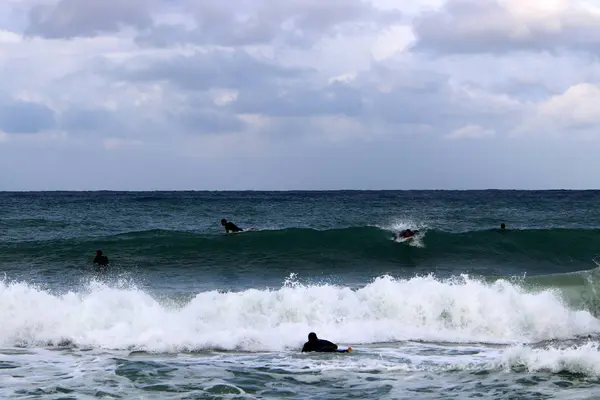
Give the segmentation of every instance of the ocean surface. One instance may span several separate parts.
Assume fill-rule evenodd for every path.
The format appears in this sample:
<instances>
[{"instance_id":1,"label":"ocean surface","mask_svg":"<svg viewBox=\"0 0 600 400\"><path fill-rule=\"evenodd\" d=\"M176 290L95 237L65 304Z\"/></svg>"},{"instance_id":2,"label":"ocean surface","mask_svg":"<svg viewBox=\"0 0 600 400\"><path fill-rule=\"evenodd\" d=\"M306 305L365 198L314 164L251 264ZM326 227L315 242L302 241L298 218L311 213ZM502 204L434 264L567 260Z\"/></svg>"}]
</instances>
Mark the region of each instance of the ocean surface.
<instances>
[{"instance_id":1,"label":"ocean surface","mask_svg":"<svg viewBox=\"0 0 600 400\"><path fill-rule=\"evenodd\" d=\"M0 193L0 399L286 399L551 399L592 399L600 393L600 191L340 191L332 192L72 192ZM354 352L333 354L300 353L310 331ZM252 231L226 235L219 222L222 217ZM419 229L419 234L410 242L397 242L394 233L406 228ZM102 273L92 262L99 248L109 257L110 267Z\"/></svg>"}]
</instances>

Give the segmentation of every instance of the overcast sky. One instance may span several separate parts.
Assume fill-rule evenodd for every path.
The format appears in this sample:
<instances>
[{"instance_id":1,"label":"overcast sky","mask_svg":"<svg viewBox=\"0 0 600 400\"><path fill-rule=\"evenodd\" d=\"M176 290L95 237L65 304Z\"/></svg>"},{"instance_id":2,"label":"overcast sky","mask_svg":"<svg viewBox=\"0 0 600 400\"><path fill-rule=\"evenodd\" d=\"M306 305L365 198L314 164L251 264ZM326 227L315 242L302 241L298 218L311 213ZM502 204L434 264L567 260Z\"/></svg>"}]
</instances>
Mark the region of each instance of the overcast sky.
<instances>
[{"instance_id":1,"label":"overcast sky","mask_svg":"<svg viewBox=\"0 0 600 400\"><path fill-rule=\"evenodd\" d=\"M369 189L600 188L600 0L228 0L3 0L0 4L0 190L336 189Z\"/></svg>"}]
</instances>

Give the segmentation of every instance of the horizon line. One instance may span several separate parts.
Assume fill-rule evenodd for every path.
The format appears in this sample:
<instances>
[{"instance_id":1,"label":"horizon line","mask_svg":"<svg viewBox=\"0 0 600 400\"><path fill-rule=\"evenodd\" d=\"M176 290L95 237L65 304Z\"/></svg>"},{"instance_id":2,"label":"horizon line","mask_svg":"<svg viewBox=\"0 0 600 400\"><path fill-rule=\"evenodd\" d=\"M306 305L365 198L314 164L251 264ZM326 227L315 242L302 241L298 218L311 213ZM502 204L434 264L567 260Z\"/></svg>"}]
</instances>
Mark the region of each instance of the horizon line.
<instances>
[{"instance_id":1,"label":"horizon line","mask_svg":"<svg viewBox=\"0 0 600 400\"><path fill-rule=\"evenodd\" d=\"M436 191L441 192L493 191L512 191L537 192L560 191L600 191L600 188L595 188L565 189L561 188L529 189L488 188L484 189L130 189L50 189L32 190L28 189L14 190L0 190L0 193L56 193L63 192L86 193L136 193L159 192L221 192L225 193L240 192L305 192L432 192Z\"/></svg>"}]
</instances>

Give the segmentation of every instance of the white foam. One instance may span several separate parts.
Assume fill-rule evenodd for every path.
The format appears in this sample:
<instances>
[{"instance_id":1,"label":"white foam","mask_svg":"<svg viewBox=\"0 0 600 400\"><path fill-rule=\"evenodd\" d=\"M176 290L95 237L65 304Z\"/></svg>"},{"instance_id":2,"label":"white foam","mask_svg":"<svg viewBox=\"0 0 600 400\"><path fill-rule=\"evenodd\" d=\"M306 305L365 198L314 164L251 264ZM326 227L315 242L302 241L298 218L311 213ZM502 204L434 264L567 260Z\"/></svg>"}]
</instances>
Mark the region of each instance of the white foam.
<instances>
[{"instance_id":1,"label":"white foam","mask_svg":"<svg viewBox=\"0 0 600 400\"><path fill-rule=\"evenodd\" d=\"M80 292L55 295L24 283L0 283L0 345L9 346L22 343L32 345L69 340L79 345L113 349L135 348L158 351L217 348L256 351L276 351L301 347L309 331L315 331L320 336L336 342L341 346L404 340L459 342L488 342L501 343L532 342L553 338L565 338L600 331L600 321L586 311L570 310L555 290L530 293L506 281L487 284L465 277L451 281L441 281L429 276L404 280L382 277L358 290L328 285L304 286L293 279L277 290L249 290L234 293L206 292L198 293L189 303L178 306L161 303L142 290L114 288L97 283Z\"/></svg>"},{"instance_id":2,"label":"white foam","mask_svg":"<svg viewBox=\"0 0 600 400\"><path fill-rule=\"evenodd\" d=\"M507 349L497 363L497 366L505 369L520 368L524 368L531 372L536 372L545 371L555 373L566 371L573 373L579 373L592 376L600 376L600 344L596 342L590 342L583 345L562 348L554 347L546 349L534 349L523 346L518 346Z\"/></svg>"},{"instance_id":3,"label":"white foam","mask_svg":"<svg viewBox=\"0 0 600 400\"><path fill-rule=\"evenodd\" d=\"M402 231L406 229L419 230L423 231L427 229L427 225L423 223L413 221L412 219L394 219L391 223L384 225L376 225L378 228L392 232L397 232Z\"/></svg>"}]
</instances>

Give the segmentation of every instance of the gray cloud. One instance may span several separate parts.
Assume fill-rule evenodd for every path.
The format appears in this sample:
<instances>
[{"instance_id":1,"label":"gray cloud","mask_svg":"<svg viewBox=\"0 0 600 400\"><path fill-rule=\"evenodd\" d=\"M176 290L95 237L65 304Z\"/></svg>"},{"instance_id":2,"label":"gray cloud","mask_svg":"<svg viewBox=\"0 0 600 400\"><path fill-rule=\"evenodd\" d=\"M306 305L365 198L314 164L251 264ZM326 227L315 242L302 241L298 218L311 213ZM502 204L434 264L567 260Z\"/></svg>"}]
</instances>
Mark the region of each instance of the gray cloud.
<instances>
[{"instance_id":1,"label":"gray cloud","mask_svg":"<svg viewBox=\"0 0 600 400\"><path fill-rule=\"evenodd\" d=\"M91 132L114 131L118 129L119 125L115 118L115 113L104 109L83 109L74 107L66 110L60 117L59 122L62 129L75 132Z\"/></svg>"},{"instance_id":2,"label":"gray cloud","mask_svg":"<svg viewBox=\"0 0 600 400\"><path fill-rule=\"evenodd\" d=\"M242 50L230 51L215 50L151 62L145 57L136 59L112 72L120 78L132 82L163 82L176 89L185 90L180 95L185 112L170 111L168 117L173 124L179 118L183 127L199 133L238 130L244 126L235 114L255 114L278 118L326 116L341 115L365 121L380 120L387 124L414 125L437 125L443 132L451 131L467 124L482 124L495 123L505 126L508 115L515 116L519 104L499 94L495 95L474 84L453 86L448 75L421 70L415 65L398 69L394 60L373 65L372 69L361 74L352 82L322 82L315 73L259 61ZM199 94L216 88L232 89L238 93L235 99L221 107L216 107L213 101Z\"/></svg>"},{"instance_id":3,"label":"gray cloud","mask_svg":"<svg viewBox=\"0 0 600 400\"><path fill-rule=\"evenodd\" d=\"M55 127L55 120L54 111L44 105L36 103L16 100L17 101L8 101L0 102L0 130L9 133L35 133Z\"/></svg>"},{"instance_id":4,"label":"gray cloud","mask_svg":"<svg viewBox=\"0 0 600 400\"><path fill-rule=\"evenodd\" d=\"M130 81L164 81L169 82L185 90L206 90L212 88L232 88L257 87L271 84L278 79L290 79L299 78L306 75L309 71L296 68L287 68L263 61L258 60L242 50L227 51L223 50L214 50L205 52L196 52L189 56L180 55L169 59L156 61L145 57L140 57L111 72L118 78Z\"/></svg>"},{"instance_id":5,"label":"gray cloud","mask_svg":"<svg viewBox=\"0 0 600 400\"><path fill-rule=\"evenodd\" d=\"M274 117L303 117L344 115L362 123L374 123L379 122L389 125L424 125L435 126L434 130L445 133L469 124L492 124L500 128L506 128L516 119L520 117L521 104L505 95L500 91L496 94L474 84L453 85L448 75L407 68L399 70L392 64L383 63L374 65L372 69L359 75L355 80L349 83L336 82L308 89L303 83L288 86L285 91L271 89L258 92L250 90L242 90L236 101L231 103L231 108L238 113L251 113ZM295 120L294 126L303 126L301 120Z\"/></svg>"},{"instance_id":6,"label":"gray cloud","mask_svg":"<svg viewBox=\"0 0 600 400\"><path fill-rule=\"evenodd\" d=\"M71 38L81 36L95 36L103 32L112 32L117 31L124 27L132 27L140 29L151 26L152 20L147 7L152 4L151 0L60 0L54 5L41 4L32 8L29 16L30 24L25 33L32 36L42 36L48 38Z\"/></svg>"},{"instance_id":7,"label":"gray cloud","mask_svg":"<svg viewBox=\"0 0 600 400\"><path fill-rule=\"evenodd\" d=\"M565 50L578 50L597 51L597 47L600 43L600 16L578 7L575 2L569 3L569 9L557 11L549 10L547 17L539 10L519 6L521 13L517 14L509 8L509 3L494 0L448 0L440 10L426 13L415 20L413 28L417 39L412 49L416 51L429 51L443 54L448 53L460 54L475 53L506 53L516 51L546 51L557 52Z\"/></svg>"},{"instance_id":8,"label":"gray cloud","mask_svg":"<svg viewBox=\"0 0 600 400\"><path fill-rule=\"evenodd\" d=\"M243 130L246 125L239 117L223 110L218 110L214 109L202 109L190 110L180 113L168 113L168 120L172 123L182 127L189 133L196 134L231 132L235 132Z\"/></svg>"},{"instance_id":9,"label":"gray cloud","mask_svg":"<svg viewBox=\"0 0 600 400\"><path fill-rule=\"evenodd\" d=\"M598 42L596 18L570 1L452 0L415 20L413 52L402 48L412 38L410 27L397 25L398 13L382 11L360 0L238 0L227 3L205 0L60 0L52 7L38 6L31 11L29 33L42 39L20 40L18 33L3 35L3 88L14 98L49 99L52 109L36 103L0 101L0 132L0 159L0 181L5 188L235 189L450 188L588 186L596 181L599 116L596 108L600 78L595 57L561 49L591 49ZM570 8L545 15L532 13L530 7L549 7L560 3ZM209 171L219 163L219 174L198 175L198 171ZM131 35L141 43L165 48L136 47ZM36 161L15 169L25 156ZM409 173L399 167L403 162L412 166ZM89 163L90 159L111 160L106 163ZM581 163L556 162L561 157ZM22 135L18 132L42 132L37 135ZM52 174L39 174L50 167ZM486 140L446 140L454 138Z\"/></svg>"},{"instance_id":10,"label":"gray cloud","mask_svg":"<svg viewBox=\"0 0 600 400\"><path fill-rule=\"evenodd\" d=\"M316 89L307 89L300 84L280 94L277 90L264 90L257 92L248 90L242 91L232 106L237 113L256 113L269 116L280 117L290 117L324 115L343 115L358 117L363 113L362 94L358 89L342 83L335 83Z\"/></svg>"},{"instance_id":11,"label":"gray cloud","mask_svg":"<svg viewBox=\"0 0 600 400\"><path fill-rule=\"evenodd\" d=\"M185 13L193 17L196 27L189 30L181 25L159 24L153 29L140 35L138 41L142 44L164 46L185 43L237 46L275 43L283 43L303 47L309 47L324 37L341 33L356 33L379 29L401 18L400 12L376 9L371 3L361 0L331 0L326 2L315 0L305 0L275 1L269 0L239 1L233 6L229 3L206 0L186 0L183 6Z\"/></svg>"}]
</instances>

